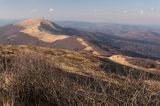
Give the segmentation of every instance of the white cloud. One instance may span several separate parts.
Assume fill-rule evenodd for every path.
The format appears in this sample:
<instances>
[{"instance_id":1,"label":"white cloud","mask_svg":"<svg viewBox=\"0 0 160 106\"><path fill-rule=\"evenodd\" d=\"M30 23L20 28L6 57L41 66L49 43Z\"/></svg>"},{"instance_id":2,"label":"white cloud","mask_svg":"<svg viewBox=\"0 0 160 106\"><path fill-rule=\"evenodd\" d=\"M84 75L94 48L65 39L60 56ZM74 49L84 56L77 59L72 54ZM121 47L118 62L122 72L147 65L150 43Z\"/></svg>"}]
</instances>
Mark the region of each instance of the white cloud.
<instances>
[{"instance_id":1,"label":"white cloud","mask_svg":"<svg viewBox=\"0 0 160 106\"><path fill-rule=\"evenodd\" d=\"M142 10L141 9L140 14L144 14L144 10Z\"/></svg>"},{"instance_id":2,"label":"white cloud","mask_svg":"<svg viewBox=\"0 0 160 106\"><path fill-rule=\"evenodd\" d=\"M50 12L54 12L53 11L52 7L51 9L49 9Z\"/></svg>"},{"instance_id":3,"label":"white cloud","mask_svg":"<svg viewBox=\"0 0 160 106\"><path fill-rule=\"evenodd\" d=\"M152 11L154 11L156 9L152 7L152 8L149 9Z\"/></svg>"}]
</instances>

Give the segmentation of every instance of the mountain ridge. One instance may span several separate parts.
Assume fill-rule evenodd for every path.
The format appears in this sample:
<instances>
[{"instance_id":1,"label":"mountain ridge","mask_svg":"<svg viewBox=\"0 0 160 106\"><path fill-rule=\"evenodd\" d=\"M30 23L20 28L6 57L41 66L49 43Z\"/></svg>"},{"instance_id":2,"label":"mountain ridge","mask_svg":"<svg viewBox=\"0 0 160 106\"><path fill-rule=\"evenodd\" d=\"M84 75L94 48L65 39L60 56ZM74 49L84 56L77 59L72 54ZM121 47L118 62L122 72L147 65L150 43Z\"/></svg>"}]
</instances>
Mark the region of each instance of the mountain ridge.
<instances>
[{"instance_id":1,"label":"mountain ridge","mask_svg":"<svg viewBox=\"0 0 160 106\"><path fill-rule=\"evenodd\" d=\"M76 50L84 52L87 52L95 55L99 55L99 52L95 50L95 47L88 42L79 35L82 35L80 31L73 29L69 28L65 28L58 25L48 20L44 19L29 19L13 24L7 25L3 27L0 27L0 43L5 44L33 44L43 46L54 47L66 49L71 50ZM84 36L86 34L82 32ZM26 39L20 39L24 37ZM27 39L29 40L24 40ZM23 42L24 41L26 42ZM67 45L69 46L66 46Z\"/></svg>"}]
</instances>

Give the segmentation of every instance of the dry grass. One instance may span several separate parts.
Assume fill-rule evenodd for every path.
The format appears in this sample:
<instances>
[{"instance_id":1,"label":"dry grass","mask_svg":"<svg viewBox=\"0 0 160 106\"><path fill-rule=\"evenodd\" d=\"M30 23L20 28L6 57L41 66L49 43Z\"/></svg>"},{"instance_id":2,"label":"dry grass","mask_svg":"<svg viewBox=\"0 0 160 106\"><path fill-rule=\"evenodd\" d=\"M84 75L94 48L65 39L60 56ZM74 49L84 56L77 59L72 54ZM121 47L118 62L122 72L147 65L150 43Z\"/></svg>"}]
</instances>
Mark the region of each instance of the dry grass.
<instances>
[{"instance_id":1,"label":"dry grass","mask_svg":"<svg viewBox=\"0 0 160 106\"><path fill-rule=\"evenodd\" d=\"M132 75L125 77L120 76L113 73L102 73L105 80L101 78L98 72L98 67L93 67L95 62L99 60L93 59L94 57L88 57L88 59L81 55L77 53L72 53L68 51L58 50L54 51L36 47L16 46L8 46L4 47L1 47L0 52L1 56L0 57L0 105L5 106L55 106L64 106L62 105L71 106L105 106L130 105L135 106L139 105L142 106L151 105L156 106L160 105L160 88L152 89L152 83L146 84L145 81L147 80L139 79L135 79L131 77ZM84 63L88 66L82 65L84 67L81 71L78 69L74 72L67 71L66 66L71 67L69 62L73 63L72 67L77 68L82 68L75 65L79 65L81 60L87 61L91 64ZM64 68L61 68L62 64L58 65L60 59L66 67ZM86 68L87 72L95 71L96 75L93 75L93 73L87 74L84 70ZM160 84L159 80L153 85ZM93 63L91 62L90 58L92 58ZM60 54L61 58L57 58Z\"/></svg>"},{"instance_id":2,"label":"dry grass","mask_svg":"<svg viewBox=\"0 0 160 106\"><path fill-rule=\"evenodd\" d=\"M159 70L160 66L156 60L150 60L138 58L134 58L120 55L114 55L110 57L109 58L109 59L117 63L131 67L136 69L139 70L150 73L155 74L156 74L160 75L160 71Z\"/></svg>"},{"instance_id":3,"label":"dry grass","mask_svg":"<svg viewBox=\"0 0 160 106\"><path fill-rule=\"evenodd\" d=\"M41 23L46 21L47 22L48 22L47 24L53 28L54 30L54 26L52 25L50 25L50 23L50 22L47 21L42 19L28 19L30 20L26 20L22 22L15 24L15 25L19 26L24 27L24 30L20 31L27 34L40 40L47 43L51 43L56 41L58 40L62 40L67 38L70 36L64 35L58 35L50 34L49 32L45 31L40 31L39 27L41 26Z\"/></svg>"}]
</instances>

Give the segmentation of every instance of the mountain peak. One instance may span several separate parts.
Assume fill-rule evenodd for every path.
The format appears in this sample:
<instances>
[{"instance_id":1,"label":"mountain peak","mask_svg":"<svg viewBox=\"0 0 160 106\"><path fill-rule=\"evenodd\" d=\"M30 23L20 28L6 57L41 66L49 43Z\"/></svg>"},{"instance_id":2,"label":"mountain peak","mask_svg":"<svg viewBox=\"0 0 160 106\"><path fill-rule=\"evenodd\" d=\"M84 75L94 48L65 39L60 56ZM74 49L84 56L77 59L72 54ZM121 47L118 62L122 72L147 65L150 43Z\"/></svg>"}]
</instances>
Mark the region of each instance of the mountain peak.
<instances>
[{"instance_id":1,"label":"mountain peak","mask_svg":"<svg viewBox=\"0 0 160 106\"><path fill-rule=\"evenodd\" d=\"M35 18L33 19L28 19L21 22L14 24L22 27L24 27L22 28L33 30L34 28L35 31L39 30L47 32L50 32L52 30L53 31L54 30L59 31L63 29L61 26L57 25L51 21L48 20L43 18Z\"/></svg>"},{"instance_id":2,"label":"mountain peak","mask_svg":"<svg viewBox=\"0 0 160 106\"><path fill-rule=\"evenodd\" d=\"M19 25L25 27L31 26L29 27L34 26L40 26L42 22L43 23L51 24L52 22L49 21L49 20L41 18L35 18L33 19L28 19L18 23L15 25Z\"/></svg>"}]
</instances>

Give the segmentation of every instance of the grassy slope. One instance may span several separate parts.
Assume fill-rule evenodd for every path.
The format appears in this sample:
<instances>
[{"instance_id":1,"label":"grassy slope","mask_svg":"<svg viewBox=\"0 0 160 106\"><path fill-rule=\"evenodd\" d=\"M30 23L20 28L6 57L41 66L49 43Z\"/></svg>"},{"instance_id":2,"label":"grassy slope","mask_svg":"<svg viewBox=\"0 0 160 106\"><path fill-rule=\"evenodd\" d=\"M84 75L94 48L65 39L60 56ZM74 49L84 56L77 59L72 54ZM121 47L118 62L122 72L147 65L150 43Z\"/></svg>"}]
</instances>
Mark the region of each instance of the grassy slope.
<instances>
[{"instance_id":1,"label":"grassy slope","mask_svg":"<svg viewBox=\"0 0 160 106\"><path fill-rule=\"evenodd\" d=\"M160 75L159 69L157 68L158 69L154 68L149 68L149 66L152 62L152 64L158 67L158 63L156 63L156 59L154 62L154 60L148 60L149 61L150 61L150 64L148 64L147 63L147 59L145 60L144 58L143 61L139 59L139 60L135 58L125 56L121 55L114 55L108 58L110 59L110 60L123 65L127 66L132 67L138 70L150 73L157 75ZM148 68L144 67L145 65L144 66L142 65L140 67L140 63L141 64L145 64L146 61L146 65L147 66L148 65ZM134 60L135 62L136 63L133 62Z\"/></svg>"},{"instance_id":2,"label":"grassy slope","mask_svg":"<svg viewBox=\"0 0 160 106\"><path fill-rule=\"evenodd\" d=\"M25 77L29 80L34 81L32 87L33 85L37 89L41 88L41 81L39 81L42 76L42 82L45 82L48 88L52 91L56 87L48 85L53 85L50 81L55 80L57 86L61 87L57 87L57 91L65 93L60 96L58 94L57 98L64 98L57 100L50 100L55 103L65 104L66 99L71 98L72 102L71 105L78 102L85 104L91 105L96 104L106 104L111 105L122 104L126 103L127 104L138 104L140 103L145 104L155 103L159 102L157 100L159 97L160 84L159 80L152 77L148 78L143 78L139 79L142 73L140 73L136 70L122 65L109 60L110 59L101 58L75 52L65 51L67 50L53 49L46 48L31 46L5 46L1 45L0 48L1 60L1 64L4 64L3 59L4 58L16 57L17 63L18 64L26 63L21 66L20 70L27 74L21 74ZM27 77L26 77L28 72L21 69L25 68L26 66L27 70L31 68L32 70L31 74ZM2 91L0 94L11 91L0 85ZM52 73L48 67L56 68L57 71L54 72L53 75L48 73ZM4 77L4 73L8 73L8 70L4 69L6 70L1 70L0 75ZM26 80L22 83L18 82L18 86L21 85L25 82L27 86L28 82ZM37 69L33 70L36 64L39 71L38 73ZM18 76L17 73L22 73L20 72L15 73L14 70L12 74ZM43 72L47 75L45 76L39 73ZM47 83L46 78L51 78ZM46 59L50 63L42 63L46 61ZM10 78L17 82L16 78ZM133 71L133 76L129 73ZM18 60L23 60L22 62L18 62ZM36 60L38 59L42 59L42 61ZM17 93L17 89L13 91ZM154 97L153 100L149 96ZM38 76L35 80L35 75ZM30 83L28 87L30 90ZM17 84L13 83L12 86ZM32 63L32 57L34 61ZM39 69L40 66L43 69ZM44 91L44 88L40 90ZM141 98L145 96L147 98ZM32 75L34 76L33 78L31 77ZM65 92L70 92L69 94ZM80 97L82 99L77 99ZM71 102L70 100L66 102ZM52 65L48 66L47 64ZM51 95L53 94L48 93ZM15 66L17 65L12 65ZM3 85L3 81L2 84Z\"/></svg>"}]
</instances>

